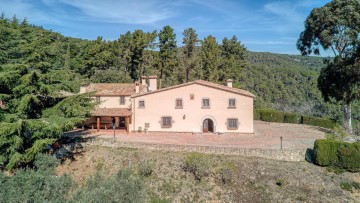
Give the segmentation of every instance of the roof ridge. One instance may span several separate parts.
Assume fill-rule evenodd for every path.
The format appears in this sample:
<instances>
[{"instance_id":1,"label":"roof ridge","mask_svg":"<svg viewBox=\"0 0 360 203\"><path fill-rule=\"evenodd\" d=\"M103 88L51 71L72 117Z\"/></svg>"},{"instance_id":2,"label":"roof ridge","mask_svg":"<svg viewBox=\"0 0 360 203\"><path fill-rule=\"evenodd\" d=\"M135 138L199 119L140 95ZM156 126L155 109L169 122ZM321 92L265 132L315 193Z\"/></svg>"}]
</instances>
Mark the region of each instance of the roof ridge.
<instances>
[{"instance_id":1,"label":"roof ridge","mask_svg":"<svg viewBox=\"0 0 360 203\"><path fill-rule=\"evenodd\" d=\"M136 97L150 94L165 91L170 90L176 88L193 84L198 84L208 86L215 88L219 88L225 91L228 91L246 96L247 96L255 98L255 95L250 92L249 91L238 88L230 87L220 84L204 80L200 79L192 81L189 82L176 85L164 88L149 92L136 94L134 94L130 97Z\"/></svg>"}]
</instances>

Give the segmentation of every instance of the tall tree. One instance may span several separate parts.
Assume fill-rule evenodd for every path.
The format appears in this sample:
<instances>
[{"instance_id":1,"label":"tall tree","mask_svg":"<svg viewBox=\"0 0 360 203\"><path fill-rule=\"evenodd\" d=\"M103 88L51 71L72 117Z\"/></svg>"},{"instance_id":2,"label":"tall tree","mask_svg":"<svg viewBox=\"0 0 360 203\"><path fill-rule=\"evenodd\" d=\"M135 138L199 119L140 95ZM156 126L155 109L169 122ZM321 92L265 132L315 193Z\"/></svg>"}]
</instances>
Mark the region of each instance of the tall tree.
<instances>
[{"instance_id":1,"label":"tall tree","mask_svg":"<svg viewBox=\"0 0 360 203\"><path fill-rule=\"evenodd\" d=\"M305 30L301 33L297 43L297 47L303 55L309 55L313 53L320 56L320 46L325 50L331 50L334 55L334 61L328 61L326 69L322 71L318 81L318 85L325 99L332 98L343 102L345 122L350 133L352 132L351 111L351 102L360 98L356 93L360 89L356 88L344 88L341 86L349 87L356 87L356 84L351 84L353 80L350 78L354 77L358 80L360 80L356 74L352 74L356 70L346 71L343 70L355 68L354 64L349 64L349 62L353 62L360 45L359 41L360 25L360 2L357 0L334 0L320 8L313 9L312 11L305 21ZM337 85L338 80L332 77L334 73L341 74L336 76L342 79L343 84L342 86ZM330 85L332 89L323 87Z\"/></svg>"},{"instance_id":2,"label":"tall tree","mask_svg":"<svg viewBox=\"0 0 360 203\"><path fill-rule=\"evenodd\" d=\"M156 36L156 31L144 33L142 30L136 30L132 35L132 50L131 67L130 74L131 78L140 80L141 74L143 73L144 63L145 56L144 55L145 50L154 47L154 43Z\"/></svg>"},{"instance_id":3,"label":"tall tree","mask_svg":"<svg viewBox=\"0 0 360 203\"><path fill-rule=\"evenodd\" d=\"M119 39L116 42L118 49L120 61L120 66L123 66L123 70L125 77L130 68L132 52L131 47L132 49L132 35L130 31L129 31L124 34L120 35Z\"/></svg>"},{"instance_id":4,"label":"tall tree","mask_svg":"<svg viewBox=\"0 0 360 203\"><path fill-rule=\"evenodd\" d=\"M165 86L170 84L171 82L171 77L174 70L177 66L177 61L176 54L177 50L176 39L176 35L174 32L173 28L167 25L159 32L159 56L160 62L159 66L160 72L160 78L161 82L164 78L164 84ZM162 85L162 82L159 84Z\"/></svg>"},{"instance_id":5,"label":"tall tree","mask_svg":"<svg viewBox=\"0 0 360 203\"><path fill-rule=\"evenodd\" d=\"M195 29L191 28L188 28L183 31L183 41L184 47L183 51L184 55L184 61L186 78L186 82L190 81L189 80L189 76L191 71L195 68L196 64L195 58L196 54L195 53L197 44L199 42L197 33L196 33Z\"/></svg>"},{"instance_id":6,"label":"tall tree","mask_svg":"<svg viewBox=\"0 0 360 203\"><path fill-rule=\"evenodd\" d=\"M57 82L50 84L45 75L35 71L28 72L26 68L12 66L7 69L4 74L0 74L1 81L14 82L5 86L5 89L0 88L0 95L7 95L7 103L4 110L5 112L0 121L0 165L6 165L7 169L12 169L27 163L31 163L37 153L41 152L45 149L47 145L52 143L61 136L62 132L70 130L74 125L83 122L89 114L94 105L88 95L77 95L65 99L57 96Z\"/></svg>"},{"instance_id":7,"label":"tall tree","mask_svg":"<svg viewBox=\"0 0 360 203\"><path fill-rule=\"evenodd\" d=\"M243 68L247 65L247 52L245 46L241 44L238 40L236 36L234 36L230 39L226 38L223 39L221 49L222 47L222 63L221 68L219 71L219 79L220 81L224 81L227 79L232 79L236 81L239 77Z\"/></svg>"},{"instance_id":8,"label":"tall tree","mask_svg":"<svg viewBox=\"0 0 360 203\"><path fill-rule=\"evenodd\" d=\"M215 37L214 37L210 35L204 39L202 43L201 52L202 65L201 63L202 68L202 72L201 74L203 79L215 82L217 82L219 77L218 72L219 66L220 68L221 58L221 51L220 47L217 42Z\"/></svg>"},{"instance_id":9,"label":"tall tree","mask_svg":"<svg viewBox=\"0 0 360 203\"><path fill-rule=\"evenodd\" d=\"M154 48L154 41L156 37L156 31L150 32L144 32L141 30L136 30L132 33L128 31L125 35L121 35L118 41L119 51L119 55L121 63L124 67L125 76L128 70L129 71L130 77L134 80L139 79L143 71L144 67L145 53L144 55L145 50Z\"/></svg>"}]
</instances>

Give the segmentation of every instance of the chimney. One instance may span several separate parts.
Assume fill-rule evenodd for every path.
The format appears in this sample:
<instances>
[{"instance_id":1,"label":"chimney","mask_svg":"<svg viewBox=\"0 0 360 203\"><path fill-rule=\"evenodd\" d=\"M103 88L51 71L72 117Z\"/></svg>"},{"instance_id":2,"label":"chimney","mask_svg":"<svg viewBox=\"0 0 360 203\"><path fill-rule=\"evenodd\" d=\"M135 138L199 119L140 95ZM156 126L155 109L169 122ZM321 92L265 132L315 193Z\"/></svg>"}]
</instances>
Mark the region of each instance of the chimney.
<instances>
[{"instance_id":1,"label":"chimney","mask_svg":"<svg viewBox=\"0 0 360 203\"><path fill-rule=\"evenodd\" d=\"M141 81L142 85L146 85L146 76L141 76Z\"/></svg>"},{"instance_id":2,"label":"chimney","mask_svg":"<svg viewBox=\"0 0 360 203\"><path fill-rule=\"evenodd\" d=\"M140 85L138 81L135 81L135 93L139 93L139 87Z\"/></svg>"},{"instance_id":3,"label":"chimney","mask_svg":"<svg viewBox=\"0 0 360 203\"><path fill-rule=\"evenodd\" d=\"M233 87L232 82L233 84L233 80L232 79L228 79L227 82L227 86L232 88Z\"/></svg>"},{"instance_id":4,"label":"chimney","mask_svg":"<svg viewBox=\"0 0 360 203\"><path fill-rule=\"evenodd\" d=\"M157 90L157 77L156 75L154 76L148 76L149 80L149 90L153 91Z\"/></svg>"}]
</instances>

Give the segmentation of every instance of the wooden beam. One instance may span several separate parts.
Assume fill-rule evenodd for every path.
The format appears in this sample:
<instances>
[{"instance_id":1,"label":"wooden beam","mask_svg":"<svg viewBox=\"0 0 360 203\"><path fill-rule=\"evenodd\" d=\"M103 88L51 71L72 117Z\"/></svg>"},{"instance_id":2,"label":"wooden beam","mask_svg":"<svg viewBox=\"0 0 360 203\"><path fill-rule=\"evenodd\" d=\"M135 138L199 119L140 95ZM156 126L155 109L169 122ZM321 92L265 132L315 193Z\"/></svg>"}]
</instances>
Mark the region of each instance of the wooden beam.
<instances>
[{"instance_id":1,"label":"wooden beam","mask_svg":"<svg viewBox=\"0 0 360 203\"><path fill-rule=\"evenodd\" d=\"M97 132L101 131L100 130L100 117L97 117Z\"/></svg>"}]
</instances>

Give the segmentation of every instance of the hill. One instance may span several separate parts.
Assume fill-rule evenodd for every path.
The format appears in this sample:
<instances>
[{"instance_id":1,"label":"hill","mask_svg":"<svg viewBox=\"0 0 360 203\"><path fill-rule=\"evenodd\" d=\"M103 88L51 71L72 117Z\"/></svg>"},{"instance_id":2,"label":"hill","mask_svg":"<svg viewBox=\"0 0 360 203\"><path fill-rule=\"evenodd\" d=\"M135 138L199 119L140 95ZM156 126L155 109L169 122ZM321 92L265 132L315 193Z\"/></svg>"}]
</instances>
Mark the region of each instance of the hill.
<instances>
[{"instance_id":1,"label":"hill","mask_svg":"<svg viewBox=\"0 0 360 203\"><path fill-rule=\"evenodd\" d=\"M117 40L107 41L99 37L95 40L85 40L62 36L61 34L28 24L26 20L20 22L17 18L7 19L3 17L0 20L0 98L6 99L6 95L11 87L8 76L9 69L24 67L28 69L39 71L46 75L45 79L47 83L52 83L55 88L72 92L77 92L80 85L89 82L126 82L133 81L137 77L131 76L130 72L135 70L137 75L144 74L160 74L159 67L161 63L158 51L152 50L148 48L135 52L128 53L133 45L126 37L135 39L137 35L144 36L151 35L142 31L131 32L121 35ZM221 54L216 72L223 74L216 79L208 79L214 82L224 82L225 78L233 78L235 86L251 91L257 96L255 103L256 108L274 108L279 110L319 116L325 116L340 120L342 116L340 104L325 103L317 87L317 79L320 69L324 66L320 57L309 57L294 55L254 52L246 51L242 52L240 47L237 53L246 56L239 60L245 59L246 66L241 62L231 60L226 58L227 53L224 44L219 44ZM169 71L168 75L169 81L163 86L178 84L184 82L186 65L183 61L184 55L183 48L178 48L175 61L178 65ZM204 59L199 46L194 57L195 64L190 75L190 80L199 79L204 79L203 70ZM353 114L357 119L360 114L360 104L354 104ZM224 71L227 63L236 68L229 72ZM131 58L135 54L142 54L140 58ZM235 46L243 46L235 39ZM133 70L136 65L139 69Z\"/></svg>"}]
</instances>

